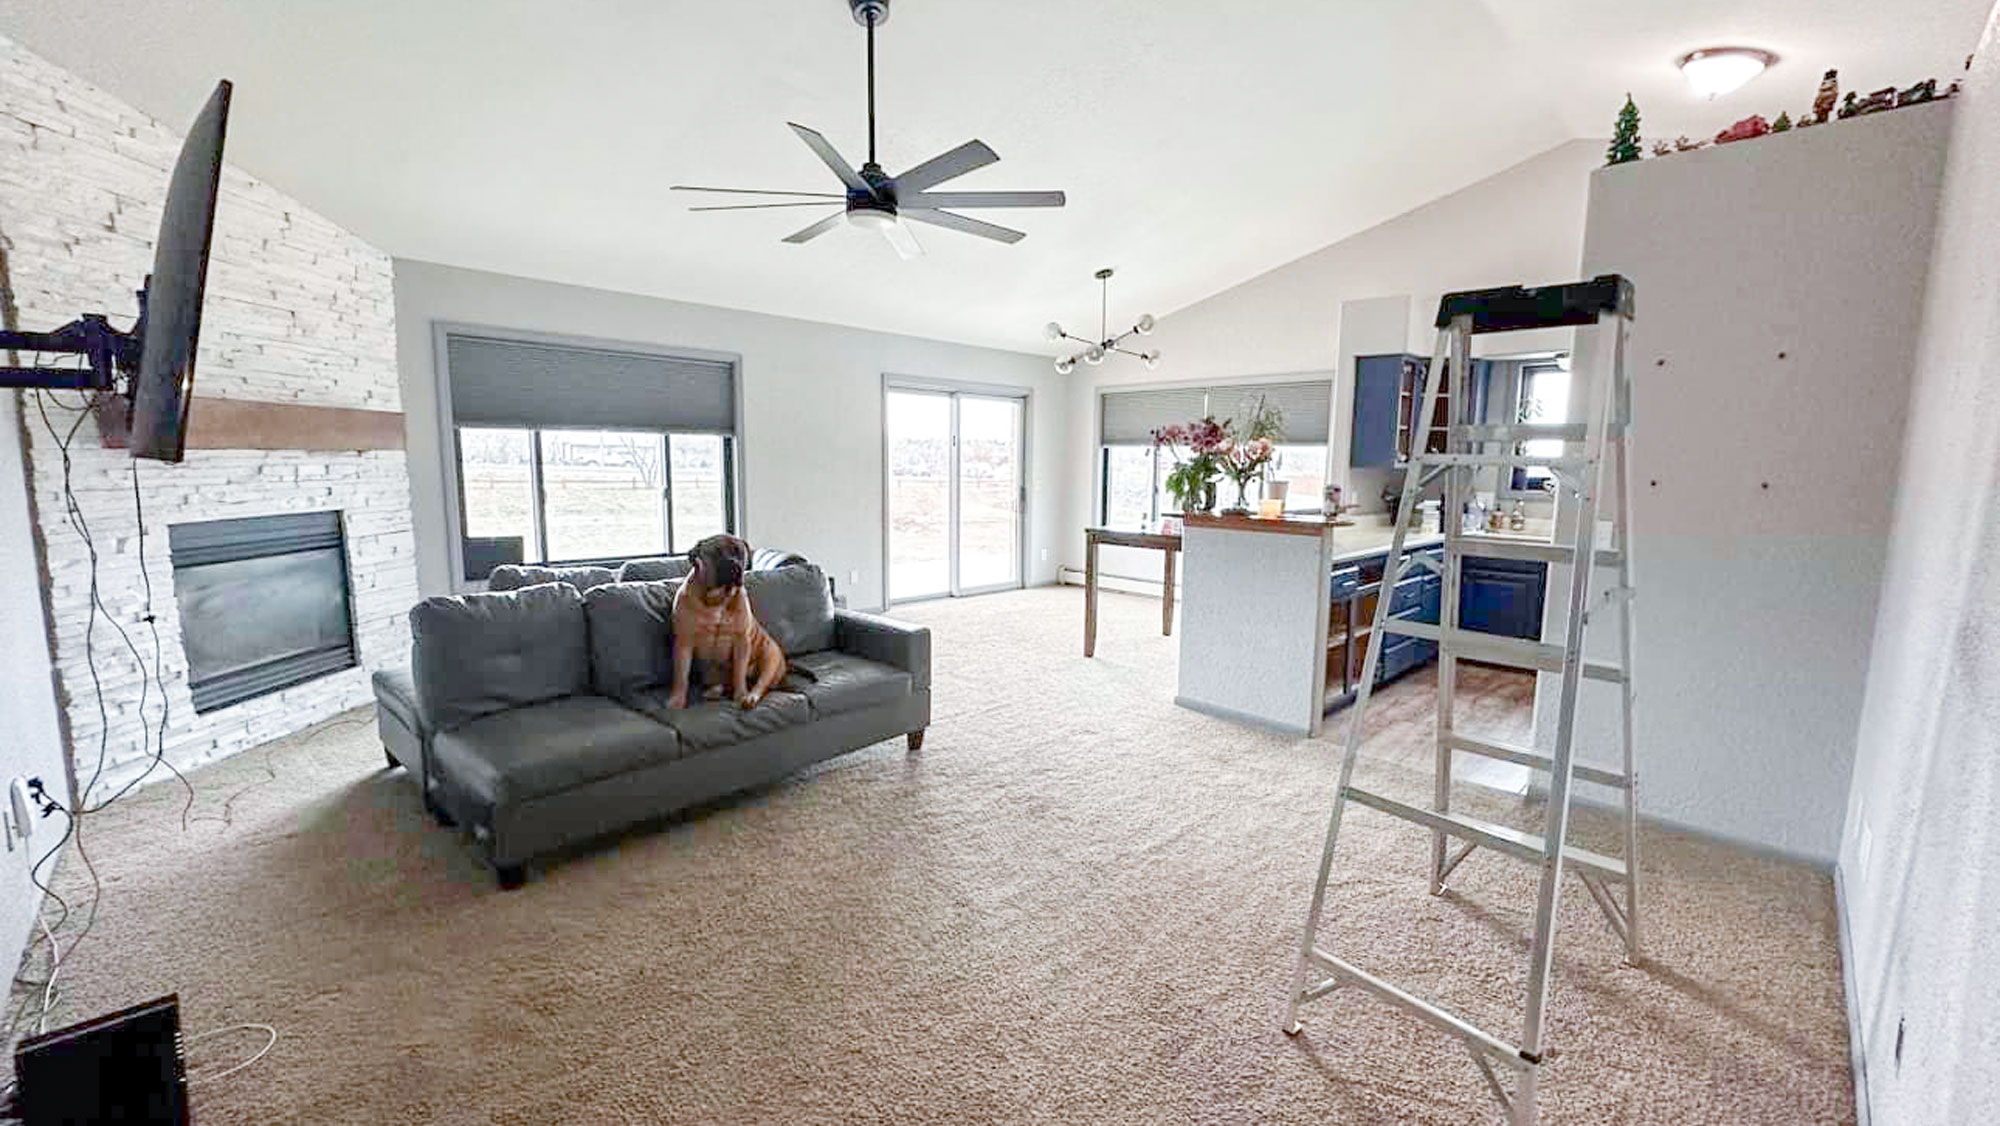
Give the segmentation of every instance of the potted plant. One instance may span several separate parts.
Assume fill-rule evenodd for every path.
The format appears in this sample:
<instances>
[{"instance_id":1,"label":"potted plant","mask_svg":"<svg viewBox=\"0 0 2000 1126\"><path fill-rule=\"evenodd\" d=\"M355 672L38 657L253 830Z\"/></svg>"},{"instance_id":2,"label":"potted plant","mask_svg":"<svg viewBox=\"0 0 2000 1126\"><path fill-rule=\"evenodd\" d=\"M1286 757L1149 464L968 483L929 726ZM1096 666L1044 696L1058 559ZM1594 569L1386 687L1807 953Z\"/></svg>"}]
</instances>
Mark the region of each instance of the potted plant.
<instances>
[{"instance_id":1,"label":"potted plant","mask_svg":"<svg viewBox=\"0 0 2000 1126\"><path fill-rule=\"evenodd\" d=\"M1221 468L1237 485L1238 494L1234 506L1224 510L1225 514L1245 515L1249 513L1248 484L1263 477L1276 458L1276 444L1283 434L1283 414L1261 397L1242 423L1229 427L1229 436L1221 453Z\"/></svg>"},{"instance_id":2,"label":"potted plant","mask_svg":"<svg viewBox=\"0 0 2000 1126\"><path fill-rule=\"evenodd\" d=\"M1215 501L1215 481L1222 469L1221 452L1228 440L1227 423L1218 423L1211 415L1193 423L1171 425L1152 432L1156 447L1166 447L1176 462L1166 479L1166 487L1183 512L1207 512L1213 509Z\"/></svg>"}]
</instances>

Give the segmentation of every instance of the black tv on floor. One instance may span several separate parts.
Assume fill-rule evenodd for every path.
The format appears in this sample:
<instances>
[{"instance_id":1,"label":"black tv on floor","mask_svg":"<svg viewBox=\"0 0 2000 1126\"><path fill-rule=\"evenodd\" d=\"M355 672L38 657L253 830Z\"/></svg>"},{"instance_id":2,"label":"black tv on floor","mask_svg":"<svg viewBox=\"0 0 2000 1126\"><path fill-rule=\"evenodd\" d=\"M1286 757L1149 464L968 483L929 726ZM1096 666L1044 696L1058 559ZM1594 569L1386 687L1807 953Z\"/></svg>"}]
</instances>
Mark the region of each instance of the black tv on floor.
<instances>
[{"instance_id":1,"label":"black tv on floor","mask_svg":"<svg viewBox=\"0 0 2000 1126\"><path fill-rule=\"evenodd\" d=\"M25 1039L16 1047L15 1060L20 1117L25 1126L114 1123L150 1126L185 1126L191 1121L182 1051L177 995L171 995L63 1029Z\"/></svg>"},{"instance_id":2,"label":"black tv on floor","mask_svg":"<svg viewBox=\"0 0 2000 1126\"><path fill-rule=\"evenodd\" d=\"M105 314L88 314L52 332L0 331L0 352L83 356L87 367L0 367L0 387L100 391L100 428L113 445L121 435L132 456L175 462L182 461L232 86L227 80L219 83L187 133L170 178L155 250L153 269L138 297L138 321L130 332L114 328Z\"/></svg>"}]
</instances>

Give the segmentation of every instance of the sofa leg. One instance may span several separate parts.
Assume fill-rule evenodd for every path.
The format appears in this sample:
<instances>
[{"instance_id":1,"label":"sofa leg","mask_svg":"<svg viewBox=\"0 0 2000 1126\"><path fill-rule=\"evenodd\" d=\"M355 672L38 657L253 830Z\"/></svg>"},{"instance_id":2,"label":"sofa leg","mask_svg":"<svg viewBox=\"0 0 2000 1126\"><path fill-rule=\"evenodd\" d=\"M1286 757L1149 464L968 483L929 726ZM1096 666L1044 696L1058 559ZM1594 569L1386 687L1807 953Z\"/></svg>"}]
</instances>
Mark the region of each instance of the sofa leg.
<instances>
[{"instance_id":1,"label":"sofa leg","mask_svg":"<svg viewBox=\"0 0 2000 1126\"><path fill-rule=\"evenodd\" d=\"M426 810L440 827L449 829L456 827L456 820L427 792L424 796L424 803Z\"/></svg>"},{"instance_id":2,"label":"sofa leg","mask_svg":"<svg viewBox=\"0 0 2000 1126\"><path fill-rule=\"evenodd\" d=\"M498 884L501 890L506 891L517 890L526 883L525 865L519 864L511 865L497 865L495 869Z\"/></svg>"},{"instance_id":3,"label":"sofa leg","mask_svg":"<svg viewBox=\"0 0 2000 1126\"><path fill-rule=\"evenodd\" d=\"M913 752L921 750L924 741L925 729L921 729L907 733L906 738L908 750Z\"/></svg>"}]
</instances>

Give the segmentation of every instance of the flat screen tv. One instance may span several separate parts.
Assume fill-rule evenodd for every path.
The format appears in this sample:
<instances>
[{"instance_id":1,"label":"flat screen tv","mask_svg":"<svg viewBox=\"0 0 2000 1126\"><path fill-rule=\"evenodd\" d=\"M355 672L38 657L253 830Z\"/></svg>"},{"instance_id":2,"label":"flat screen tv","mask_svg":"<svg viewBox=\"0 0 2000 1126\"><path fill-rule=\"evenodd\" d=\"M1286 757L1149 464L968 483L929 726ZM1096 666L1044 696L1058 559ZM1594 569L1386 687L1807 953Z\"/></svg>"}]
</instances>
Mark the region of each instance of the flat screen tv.
<instances>
[{"instance_id":1,"label":"flat screen tv","mask_svg":"<svg viewBox=\"0 0 2000 1126\"><path fill-rule=\"evenodd\" d=\"M129 429L125 442L132 456L179 462L183 456L232 85L220 81L188 132L170 178L155 249L153 269L139 297L139 321L129 333L113 328L104 314L90 314L51 332L0 331L0 351L78 355L88 360L85 367L0 367L0 386L126 393L129 400L110 399L110 404ZM107 417L107 445L117 426Z\"/></svg>"},{"instance_id":2,"label":"flat screen tv","mask_svg":"<svg viewBox=\"0 0 2000 1126\"><path fill-rule=\"evenodd\" d=\"M182 461L195 366L205 284L221 171L231 85L225 80L219 84L189 130L171 175L138 332L141 338L139 369L133 386L129 447L131 455L173 462Z\"/></svg>"}]
</instances>

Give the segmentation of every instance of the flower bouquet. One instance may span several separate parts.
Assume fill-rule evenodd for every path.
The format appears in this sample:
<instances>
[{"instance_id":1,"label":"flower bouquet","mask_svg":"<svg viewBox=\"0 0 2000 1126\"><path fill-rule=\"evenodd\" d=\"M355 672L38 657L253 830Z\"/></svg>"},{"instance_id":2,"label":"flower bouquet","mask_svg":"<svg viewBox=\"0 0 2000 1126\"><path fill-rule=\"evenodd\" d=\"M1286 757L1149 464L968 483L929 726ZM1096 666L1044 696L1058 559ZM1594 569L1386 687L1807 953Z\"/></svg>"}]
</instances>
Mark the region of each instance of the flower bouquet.
<instances>
[{"instance_id":1,"label":"flower bouquet","mask_svg":"<svg viewBox=\"0 0 2000 1126\"><path fill-rule=\"evenodd\" d=\"M1166 448L1176 463L1166 478L1166 487L1183 512L1206 512L1212 510L1215 502L1215 480L1223 468L1221 454L1229 439L1227 423L1219 423L1211 416L1192 423L1170 425L1151 432L1156 446Z\"/></svg>"},{"instance_id":2,"label":"flower bouquet","mask_svg":"<svg viewBox=\"0 0 2000 1126\"><path fill-rule=\"evenodd\" d=\"M1237 484L1238 494L1235 504L1223 512L1230 515L1246 515L1250 512L1246 489L1251 481L1261 479L1277 458L1276 442L1283 436L1283 414L1260 396L1243 423L1229 427L1230 433L1220 454L1221 470Z\"/></svg>"}]
</instances>

